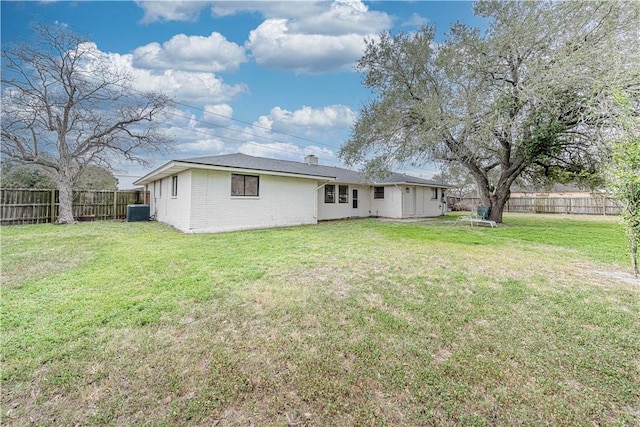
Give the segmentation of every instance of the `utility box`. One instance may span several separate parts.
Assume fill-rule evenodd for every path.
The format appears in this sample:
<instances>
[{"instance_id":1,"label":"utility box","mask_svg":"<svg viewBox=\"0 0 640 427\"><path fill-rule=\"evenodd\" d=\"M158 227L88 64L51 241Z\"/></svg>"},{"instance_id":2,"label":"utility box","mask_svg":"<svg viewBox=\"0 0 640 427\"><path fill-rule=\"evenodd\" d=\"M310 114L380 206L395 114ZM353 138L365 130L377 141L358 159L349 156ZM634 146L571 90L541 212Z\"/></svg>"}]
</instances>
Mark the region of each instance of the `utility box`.
<instances>
[{"instance_id":1,"label":"utility box","mask_svg":"<svg viewBox=\"0 0 640 427\"><path fill-rule=\"evenodd\" d=\"M127 205L127 210L126 221L130 222L149 221L150 217L150 205Z\"/></svg>"}]
</instances>

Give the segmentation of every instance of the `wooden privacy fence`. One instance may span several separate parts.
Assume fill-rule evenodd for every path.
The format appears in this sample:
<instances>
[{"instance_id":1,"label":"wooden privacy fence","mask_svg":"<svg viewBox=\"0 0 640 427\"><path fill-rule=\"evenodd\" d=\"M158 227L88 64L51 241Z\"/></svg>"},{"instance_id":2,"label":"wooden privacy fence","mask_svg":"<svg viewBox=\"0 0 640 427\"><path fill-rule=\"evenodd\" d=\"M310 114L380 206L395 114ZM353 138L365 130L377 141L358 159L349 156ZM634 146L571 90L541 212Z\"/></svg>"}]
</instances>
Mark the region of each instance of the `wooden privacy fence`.
<instances>
[{"instance_id":1,"label":"wooden privacy fence","mask_svg":"<svg viewBox=\"0 0 640 427\"><path fill-rule=\"evenodd\" d=\"M57 190L39 189L0 189L0 225L28 224L54 222L58 213L59 199L59 194ZM88 190L73 191L73 216L79 220L100 220L125 218L127 214L127 205L144 203L148 197L144 191L132 190L128 191Z\"/></svg>"},{"instance_id":2,"label":"wooden privacy fence","mask_svg":"<svg viewBox=\"0 0 640 427\"><path fill-rule=\"evenodd\" d=\"M518 213L546 213L569 214L610 215L618 215L622 213L622 206L620 202L613 198L602 196L595 196L593 197L522 197L512 198L508 201L504 211ZM481 204L480 198L470 198L458 199L450 197L448 201L450 207L459 206L476 206Z\"/></svg>"}]
</instances>

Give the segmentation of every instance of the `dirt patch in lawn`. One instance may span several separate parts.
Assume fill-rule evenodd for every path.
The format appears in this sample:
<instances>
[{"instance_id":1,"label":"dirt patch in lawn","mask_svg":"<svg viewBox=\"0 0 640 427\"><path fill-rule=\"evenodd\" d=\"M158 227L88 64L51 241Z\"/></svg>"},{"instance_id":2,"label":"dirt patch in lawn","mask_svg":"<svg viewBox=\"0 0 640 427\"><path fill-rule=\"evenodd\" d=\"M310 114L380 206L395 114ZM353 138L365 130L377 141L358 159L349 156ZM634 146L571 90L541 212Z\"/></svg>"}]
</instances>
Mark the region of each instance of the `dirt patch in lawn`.
<instances>
[{"instance_id":1,"label":"dirt patch in lawn","mask_svg":"<svg viewBox=\"0 0 640 427\"><path fill-rule=\"evenodd\" d=\"M627 284L636 285L640 285L640 277L636 277L630 273L617 271L595 270L598 275L617 281L623 282Z\"/></svg>"}]
</instances>

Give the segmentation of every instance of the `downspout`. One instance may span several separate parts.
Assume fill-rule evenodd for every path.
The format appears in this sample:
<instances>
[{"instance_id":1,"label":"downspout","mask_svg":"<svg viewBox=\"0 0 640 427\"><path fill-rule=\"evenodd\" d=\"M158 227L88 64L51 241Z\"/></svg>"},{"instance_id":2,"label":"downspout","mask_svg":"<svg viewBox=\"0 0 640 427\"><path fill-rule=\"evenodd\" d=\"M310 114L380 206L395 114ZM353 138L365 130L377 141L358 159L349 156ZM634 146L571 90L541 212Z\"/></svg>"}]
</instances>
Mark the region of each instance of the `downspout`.
<instances>
[{"instance_id":1,"label":"downspout","mask_svg":"<svg viewBox=\"0 0 640 427\"><path fill-rule=\"evenodd\" d=\"M318 202L317 191L322 188L330 182L329 180L314 189L314 212L313 216L317 221L318 215Z\"/></svg>"},{"instance_id":2,"label":"downspout","mask_svg":"<svg viewBox=\"0 0 640 427\"><path fill-rule=\"evenodd\" d=\"M154 220L157 220L157 212L158 208L157 197L157 188L156 181L154 181L153 184L154 184L153 187L153 213L152 215Z\"/></svg>"}]
</instances>

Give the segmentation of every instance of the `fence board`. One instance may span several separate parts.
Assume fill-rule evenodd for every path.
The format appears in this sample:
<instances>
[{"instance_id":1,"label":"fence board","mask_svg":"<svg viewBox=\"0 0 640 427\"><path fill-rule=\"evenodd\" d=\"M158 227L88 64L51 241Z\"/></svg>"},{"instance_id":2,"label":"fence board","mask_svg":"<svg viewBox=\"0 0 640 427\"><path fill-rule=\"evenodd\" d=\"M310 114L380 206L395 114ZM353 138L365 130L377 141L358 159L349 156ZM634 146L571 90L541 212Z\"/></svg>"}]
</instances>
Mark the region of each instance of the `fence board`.
<instances>
[{"instance_id":1,"label":"fence board","mask_svg":"<svg viewBox=\"0 0 640 427\"><path fill-rule=\"evenodd\" d=\"M54 221L58 211L59 197L57 190L11 189L0 189L0 225L45 223ZM144 191L133 190L129 191L103 191L83 190L73 192L73 216L78 219L93 219L97 220L118 219L126 217L127 205L144 203L147 197Z\"/></svg>"},{"instance_id":2,"label":"fence board","mask_svg":"<svg viewBox=\"0 0 640 427\"><path fill-rule=\"evenodd\" d=\"M568 214L609 215L618 215L622 213L622 206L620 202L613 198L601 196L595 196L593 197L525 197L511 198L505 207L505 212L524 213L545 213ZM447 203L452 207L456 204L461 204L471 206L476 206L481 204L480 198L467 198L461 199L450 197Z\"/></svg>"}]
</instances>

